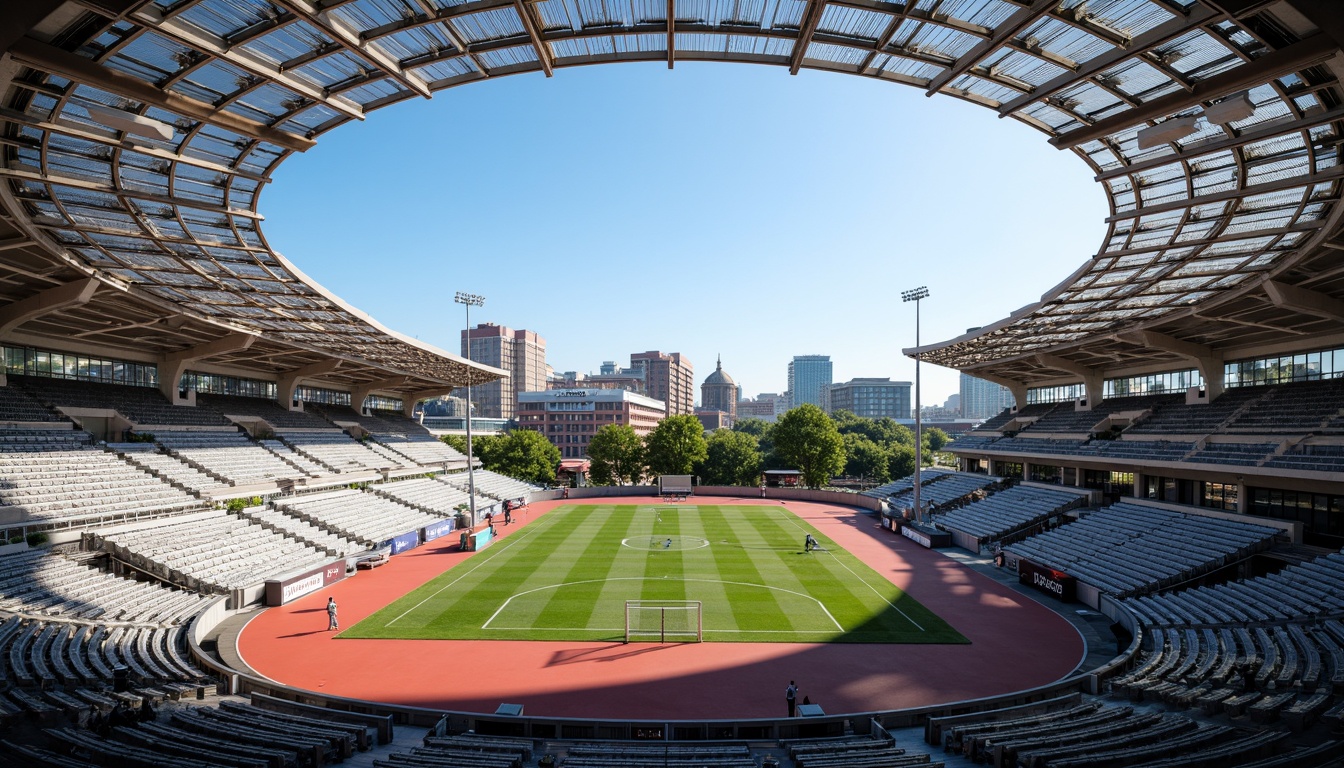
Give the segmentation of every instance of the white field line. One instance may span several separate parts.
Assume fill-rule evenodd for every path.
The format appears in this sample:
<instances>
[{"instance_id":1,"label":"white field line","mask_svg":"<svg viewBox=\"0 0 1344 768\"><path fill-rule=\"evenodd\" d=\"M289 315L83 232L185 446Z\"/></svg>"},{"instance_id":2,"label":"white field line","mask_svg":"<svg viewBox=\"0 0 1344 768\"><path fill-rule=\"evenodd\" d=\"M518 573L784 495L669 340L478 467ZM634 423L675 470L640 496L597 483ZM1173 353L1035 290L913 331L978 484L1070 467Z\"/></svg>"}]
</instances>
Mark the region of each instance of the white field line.
<instances>
[{"instance_id":1,"label":"white field line","mask_svg":"<svg viewBox=\"0 0 1344 768\"><path fill-rule=\"evenodd\" d=\"M577 585L615 581L668 581L667 579L652 577L619 577L615 578L583 580L543 586L517 593L509 597L481 627L482 630L491 629L490 625L500 613L504 611L515 598L545 590ZM843 628L821 601L807 594L774 586L741 582L709 579L676 579L675 581L688 582L722 584L768 589L791 594L815 602L840 632L844 632Z\"/></svg>"},{"instance_id":2,"label":"white field line","mask_svg":"<svg viewBox=\"0 0 1344 768\"><path fill-rule=\"evenodd\" d=\"M878 597L904 617L921 632L927 631L912 618L901 609L889 601L874 587L856 573L842 560L828 550L822 550L831 555L836 562L853 575L855 579L875 593ZM786 515L786 519L793 525L801 530L807 531L791 513L777 510Z\"/></svg>"},{"instance_id":3,"label":"white field line","mask_svg":"<svg viewBox=\"0 0 1344 768\"><path fill-rule=\"evenodd\" d=\"M402 618L419 608L445 590L453 586L461 580L493 560L496 555L515 543L514 539L519 539L533 531L525 529L521 534L516 534L509 537L509 541L505 542L497 547L490 547L495 550L494 554L489 554L478 563L416 604L388 622L385 626L390 627ZM539 526L532 530L540 530Z\"/></svg>"}]
</instances>

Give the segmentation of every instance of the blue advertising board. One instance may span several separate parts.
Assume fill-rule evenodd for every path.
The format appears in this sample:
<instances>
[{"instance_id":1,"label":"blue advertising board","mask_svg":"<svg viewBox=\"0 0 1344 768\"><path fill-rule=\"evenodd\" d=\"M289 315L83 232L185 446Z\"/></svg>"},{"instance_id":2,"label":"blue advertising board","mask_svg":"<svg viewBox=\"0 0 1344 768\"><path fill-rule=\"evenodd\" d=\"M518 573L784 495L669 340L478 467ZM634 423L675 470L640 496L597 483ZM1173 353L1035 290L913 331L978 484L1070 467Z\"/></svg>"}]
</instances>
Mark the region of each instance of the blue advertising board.
<instances>
[{"instance_id":1,"label":"blue advertising board","mask_svg":"<svg viewBox=\"0 0 1344 768\"><path fill-rule=\"evenodd\" d=\"M436 522L422 528L421 531L423 540L427 542L446 535L453 531L455 527L455 521L451 519L448 519Z\"/></svg>"},{"instance_id":2,"label":"blue advertising board","mask_svg":"<svg viewBox=\"0 0 1344 768\"><path fill-rule=\"evenodd\" d=\"M420 542L420 534L419 530L413 530L395 537L390 540L390 546L393 555L399 554L403 552L414 548L418 546Z\"/></svg>"}]
</instances>

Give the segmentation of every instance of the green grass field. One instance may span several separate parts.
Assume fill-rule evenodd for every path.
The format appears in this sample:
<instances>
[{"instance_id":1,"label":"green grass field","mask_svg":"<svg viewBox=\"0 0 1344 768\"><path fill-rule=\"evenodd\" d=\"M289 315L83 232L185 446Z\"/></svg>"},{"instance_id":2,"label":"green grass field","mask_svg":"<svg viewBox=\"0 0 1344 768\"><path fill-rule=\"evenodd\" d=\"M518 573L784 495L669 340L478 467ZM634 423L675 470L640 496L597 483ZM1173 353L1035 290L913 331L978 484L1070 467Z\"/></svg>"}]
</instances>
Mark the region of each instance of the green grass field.
<instances>
[{"instance_id":1,"label":"green grass field","mask_svg":"<svg viewBox=\"0 0 1344 768\"><path fill-rule=\"evenodd\" d=\"M584 505L560 507L466 560L340 634L344 638L584 640L601 641L624 640L625 600L701 600L704 641L908 643L963 643L967 641L940 618L782 506L644 505ZM818 541L822 550L804 554L803 539L810 532Z\"/></svg>"}]
</instances>

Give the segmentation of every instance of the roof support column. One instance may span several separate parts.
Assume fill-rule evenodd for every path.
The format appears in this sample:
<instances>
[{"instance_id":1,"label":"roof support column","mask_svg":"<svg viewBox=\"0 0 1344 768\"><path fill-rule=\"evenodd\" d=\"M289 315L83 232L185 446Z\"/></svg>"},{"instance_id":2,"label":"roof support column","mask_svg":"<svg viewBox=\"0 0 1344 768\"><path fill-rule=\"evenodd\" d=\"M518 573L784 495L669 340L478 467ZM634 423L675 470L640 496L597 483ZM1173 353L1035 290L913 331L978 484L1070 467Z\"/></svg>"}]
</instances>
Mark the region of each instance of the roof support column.
<instances>
[{"instance_id":1,"label":"roof support column","mask_svg":"<svg viewBox=\"0 0 1344 768\"><path fill-rule=\"evenodd\" d=\"M295 393L301 380L334 372L340 366L340 360L333 359L316 363L286 372L277 382L277 401L285 408L292 411L303 411L303 404L295 399Z\"/></svg>"},{"instance_id":2,"label":"roof support column","mask_svg":"<svg viewBox=\"0 0 1344 768\"><path fill-rule=\"evenodd\" d=\"M257 335L239 332L231 334L217 340L161 357L158 362L159 388L163 395L174 405L194 405L194 394L184 398L179 388L182 376L191 362L222 354L248 349L256 339Z\"/></svg>"},{"instance_id":3,"label":"roof support column","mask_svg":"<svg viewBox=\"0 0 1344 768\"><path fill-rule=\"evenodd\" d=\"M451 388L444 389L422 390L407 394L403 398L403 414L408 418L412 418L415 405L424 400L448 395L454 390Z\"/></svg>"},{"instance_id":4,"label":"roof support column","mask_svg":"<svg viewBox=\"0 0 1344 768\"><path fill-rule=\"evenodd\" d=\"M1211 402L1220 397L1225 388L1225 369L1222 354L1207 346L1186 341L1164 334L1151 331L1139 331L1134 333L1122 334L1118 338L1151 348L1171 352L1189 360L1196 365L1204 381L1207 400Z\"/></svg>"},{"instance_id":5,"label":"roof support column","mask_svg":"<svg viewBox=\"0 0 1344 768\"><path fill-rule=\"evenodd\" d=\"M404 376L390 379L367 382L357 387L351 391L351 407L356 411L362 414L364 410L364 403L370 394L378 390L384 390L404 385L408 381Z\"/></svg>"},{"instance_id":6,"label":"roof support column","mask_svg":"<svg viewBox=\"0 0 1344 768\"><path fill-rule=\"evenodd\" d=\"M1015 410L1026 406L1028 387L1026 383L1016 380L968 370L967 374L1002 386L1008 389L1013 396Z\"/></svg>"},{"instance_id":7,"label":"roof support column","mask_svg":"<svg viewBox=\"0 0 1344 768\"><path fill-rule=\"evenodd\" d=\"M1104 374L1102 370L1085 366L1063 358L1047 354L1039 354L1035 357L1042 365L1077 375L1084 386L1087 403L1087 407L1080 410L1090 410L1094 408L1101 402L1104 392Z\"/></svg>"}]
</instances>

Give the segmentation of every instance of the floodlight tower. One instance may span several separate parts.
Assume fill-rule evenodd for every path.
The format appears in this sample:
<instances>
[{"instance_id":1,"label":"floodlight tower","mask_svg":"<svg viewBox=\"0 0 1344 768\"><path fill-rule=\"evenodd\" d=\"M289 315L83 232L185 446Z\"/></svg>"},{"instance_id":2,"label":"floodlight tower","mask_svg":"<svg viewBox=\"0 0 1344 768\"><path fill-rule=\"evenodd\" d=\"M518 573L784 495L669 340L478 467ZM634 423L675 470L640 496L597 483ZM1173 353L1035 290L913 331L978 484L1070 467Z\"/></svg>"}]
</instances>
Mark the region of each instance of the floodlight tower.
<instances>
[{"instance_id":1,"label":"floodlight tower","mask_svg":"<svg viewBox=\"0 0 1344 768\"><path fill-rule=\"evenodd\" d=\"M927 287L922 286L917 288L903 291L901 295L903 302L915 301L916 305L915 400L915 420L916 424L915 437L915 463L913 493L914 515L916 522L922 522L921 491L922 445L922 414L921 416L919 334L920 328L920 300L929 296Z\"/></svg>"},{"instance_id":2,"label":"floodlight tower","mask_svg":"<svg viewBox=\"0 0 1344 768\"><path fill-rule=\"evenodd\" d=\"M469 507L472 527L477 523L476 516L472 443L472 426L471 371L469 366L467 372L466 397L466 442L468 465L469 495ZM482 307L485 300L484 296L457 291L455 297L454 302L464 305L466 316L467 342L466 347L466 359L470 364L470 307L475 306Z\"/></svg>"}]
</instances>

